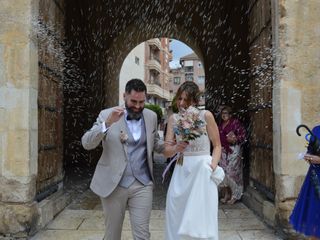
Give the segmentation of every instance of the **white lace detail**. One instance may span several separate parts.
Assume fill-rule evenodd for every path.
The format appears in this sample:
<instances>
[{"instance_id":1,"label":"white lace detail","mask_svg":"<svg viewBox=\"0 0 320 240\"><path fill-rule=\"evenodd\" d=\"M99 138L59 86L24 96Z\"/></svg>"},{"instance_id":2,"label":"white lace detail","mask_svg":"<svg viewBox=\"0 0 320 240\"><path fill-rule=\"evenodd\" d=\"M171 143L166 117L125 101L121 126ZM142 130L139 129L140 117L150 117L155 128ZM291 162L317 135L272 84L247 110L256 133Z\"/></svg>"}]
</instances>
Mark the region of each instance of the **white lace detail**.
<instances>
[{"instance_id":1,"label":"white lace detail","mask_svg":"<svg viewBox=\"0 0 320 240\"><path fill-rule=\"evenodd\" d=\"M188 146L185 150L183 154L187 156L188 155L200 155L204 154L205 155L210 154L210 141L207 134L206 135L202 135L198 138L192 141L190 141ZM205 111L205 110L202 110L200 113L200 118L206 123L204 115ZM177 142L178 140L182 138L178 135L176 135Z\"/></svg>"}]
</instances>

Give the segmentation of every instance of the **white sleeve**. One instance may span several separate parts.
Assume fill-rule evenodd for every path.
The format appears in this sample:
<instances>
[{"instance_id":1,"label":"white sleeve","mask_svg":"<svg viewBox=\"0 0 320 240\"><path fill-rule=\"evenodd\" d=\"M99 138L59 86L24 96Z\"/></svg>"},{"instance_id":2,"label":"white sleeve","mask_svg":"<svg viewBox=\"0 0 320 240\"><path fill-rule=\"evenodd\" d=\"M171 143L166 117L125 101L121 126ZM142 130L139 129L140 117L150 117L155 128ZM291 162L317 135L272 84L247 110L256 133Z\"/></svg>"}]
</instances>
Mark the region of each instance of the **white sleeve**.
<instances>
[{"instance_id":1,"label":"white sleeve","mask_svg":"<svg viewBox=\"0 0 320 240\"><path fill-rule=\"evenodd\" d=\"M103 133L107 133L107 132L109 129L109 127L107 127L105 122L101 124L101 132Z\"/></svg>"}]
</instances>

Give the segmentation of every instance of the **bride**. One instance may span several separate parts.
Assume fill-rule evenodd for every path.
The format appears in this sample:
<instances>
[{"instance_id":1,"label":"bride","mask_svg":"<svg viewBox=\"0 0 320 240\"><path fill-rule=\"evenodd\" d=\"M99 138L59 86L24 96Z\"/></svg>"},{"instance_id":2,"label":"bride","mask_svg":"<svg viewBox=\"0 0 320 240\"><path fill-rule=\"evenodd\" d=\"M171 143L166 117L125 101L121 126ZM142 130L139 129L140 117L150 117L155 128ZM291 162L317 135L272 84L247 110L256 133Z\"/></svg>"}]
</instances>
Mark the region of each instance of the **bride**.
<instances>
[{"instance_id":1,"label":"bride","mask_svg":"<svg viewBox=\"0 0 320 240\"><path fill-rule=\"evenodd\" d=\"M177 153L183 153L183 160L179 159L176 164L170 183L167 195L166 204L166 240L190 240L194 239L209 240L218 240L218 194L217 185L224 179L224 172L218 165L221 155L221 147L218 128L212 113L205 110L199 111L200 118L206 125L204 134L194 140L186 142L179 140L180 135L175 135L174 131L177 121L178 114L174 114L169 118L167 134L165 139L167 143L171 143L177 138L177 144L166 144L166 151L172 156ZM182 84L179 88L176 95L176 103L180 113L190 106L197 106L200 93L198 85L193 82L187 81ZM213 146L213 150L212 157L210 154L210 140Z\"/></svg>"}]
</instances>

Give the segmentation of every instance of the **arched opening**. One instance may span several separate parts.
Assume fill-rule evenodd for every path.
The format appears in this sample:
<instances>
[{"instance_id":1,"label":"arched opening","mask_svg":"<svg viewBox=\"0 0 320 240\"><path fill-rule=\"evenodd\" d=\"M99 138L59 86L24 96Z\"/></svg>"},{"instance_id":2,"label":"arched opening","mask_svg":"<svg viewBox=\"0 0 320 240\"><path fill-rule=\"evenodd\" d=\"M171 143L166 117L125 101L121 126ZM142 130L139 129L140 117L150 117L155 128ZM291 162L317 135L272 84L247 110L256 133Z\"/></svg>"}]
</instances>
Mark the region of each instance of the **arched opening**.
<instances>
[{"instance_id":1,"label":"arched opening","mask_svg":"<svg viewBox=\"0 0 320 240\"><path fill-rule=\"evenodd\" d=\"M259 5L247 5L247 3L218 1L210 1L190 2L186 4L176 1L155 4L142 2L100 4L71 1L66 4L66 33L67 45L64 78L63 161L64 179L69 180L76 176L81 179L90 178L100 154L100 149L88 152L83 149L80 143L81 135L91 126L100 110L107 107L117 105L119 101L119 77L122 63L131 50L140 43L153 38L159 38L163 36L180 40L192 48L197 56L202 60L205 73L206 109L216 113L220 104L232 105L237 115L245 122L250 134L257 129L259 135L254 145L258 150L247 149L246 160L246 185L253 176L257 184L261 183L262 189L274 192L271 151L263 136L266 131L262 128L256 129L251 126L264 126L264 119L270 119L271 110L270 105L266 104L259 105L254 102L256 89L255 76L251 74L251 70L255 64L262 64L253 62L251 55L260 53L257 47L263 44L260 39L270 39L271 33L263 31L268 28L262 27L256 31L252 30L254 26L250 25L250 19L256 17L255 10ZM258 167L258 163L263 156L267 156L266 167L268 172ZM253 155L255 159L254 168L255 173L251 175L251 159ZM260 114L259 120L255 121L255 113ZM264 102L270 103L272 99L266 98ZM268 132L273 129L268 125ZM255 132L251 136L258 136ZM268 151L268 157L264 151Z\"/></svg>"},{"instance_id":2,"label":"arched opening","mask_svg":"<svg viewBox=\"0 0 320 240\"><path fill-rule=\"evenodd\" d=\"M166 19L158 18L150 13L130 19L129 14L126 19L117 19L119 31L114 32L112 37L103 31L94 32L101 28L101 24L96 25L95 31L92 26L90 30L86 29L86 24L79 31L88 36L87 31L101 34L98 44L93 42L89 48L84 48L87 52L83 55L93 60L75 64L82 65L86 63L87 79L84 87L86 91L86 101L91 101L89 110L85 111L87 116L86 121L81 117L77 123L81 129L88 128L100 109L118 104L119 97L113 93L119 93L119 76L122 63L127 55L136 45L149 39L165 36L183 41L193 49L203 62L206 75L207 109L215 113L220 103L231 104L246 122L249 118L247 104L249 97L248 87L249 83L248 75L238 73L242 69L248 69L248 55L247 32L243 29L247 29L247 19L245 13L245 5L222 4L218 1L211 1L208 8L200 8L201 4L196 6L199 12L195 14L185 8L178 3L174 3L176 9L180 9L192 17L188 20L184 18L176 20L175 15L170 13ZM93 159L98 157L88 156L88 153L83 151L80 145L79 150L84 158L87 165L89 159ZM81 37L82 33L75 32L85 44L93 38ZM106 20L105 12L101 12L94 17L98 19ZM83 6L83 11L90 15L89 6ZM70 40L76 40L76 45L80 41L73 36ZM218 15L210 14L221 9ZM201 25L205 26L205 31L200 31ZM74 163L70 163L70 169L74 169ZM67 161L73 157L64 156ZM93 45L101 51L93 50ZM98 66L90 63L99 62ZM75 132L72 131L74 143ZM80 139L80 132L76 138ZM84 161L77 158L78 162ZM107 35L104 39L102 34ZM107 32L113 31L109 28ZM117 5L117 9L122 7ZM102 6L107 8L111 6ZM236 88L229 86L237 86Z\"/></svg>"}]
</instances>

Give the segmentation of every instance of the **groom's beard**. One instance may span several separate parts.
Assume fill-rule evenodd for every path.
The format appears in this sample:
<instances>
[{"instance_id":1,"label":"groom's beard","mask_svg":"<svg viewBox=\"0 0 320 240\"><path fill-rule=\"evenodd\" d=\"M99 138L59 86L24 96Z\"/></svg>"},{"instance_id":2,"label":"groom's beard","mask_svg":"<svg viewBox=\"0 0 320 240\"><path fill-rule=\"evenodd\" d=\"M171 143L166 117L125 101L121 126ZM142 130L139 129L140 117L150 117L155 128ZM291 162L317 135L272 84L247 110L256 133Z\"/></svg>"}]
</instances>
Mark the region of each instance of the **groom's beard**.
<instances>
[{"instance_id":1,"label":"groom's beard","mask_svg":"<svg viewBox=\"0 0 320 240\"><path fill-rule=\"evenodd\" d=\"M141 108L140 111L136 112L132 109L134 108L129 108L125 102L125 106L127 111L127 120L137 120L141 119L142 115L142 112L144 108Z\"/></svg>"}]
</instances>

